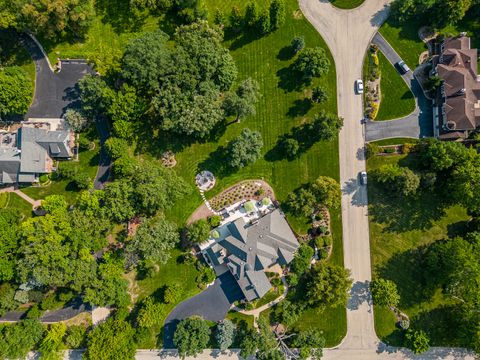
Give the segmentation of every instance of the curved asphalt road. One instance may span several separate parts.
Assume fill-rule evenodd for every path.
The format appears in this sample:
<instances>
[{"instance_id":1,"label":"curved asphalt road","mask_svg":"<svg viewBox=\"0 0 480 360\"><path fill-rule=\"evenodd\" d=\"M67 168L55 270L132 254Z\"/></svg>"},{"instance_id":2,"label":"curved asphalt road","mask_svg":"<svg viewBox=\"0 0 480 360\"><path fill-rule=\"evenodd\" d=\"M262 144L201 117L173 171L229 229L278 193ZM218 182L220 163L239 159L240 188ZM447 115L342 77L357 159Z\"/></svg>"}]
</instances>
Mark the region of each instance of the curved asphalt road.
<instances>
[{"instance_id":1,"label":"curved asphalt road","mask_svg":"<svg viewBox=\"0 0 480 360\"><path fill-rule=\"evenodd\" d=\"M385 121L368 121L366 125L366 141L373 141L382 139L399 137L406 138L422 138L428 136L433 136L432 104L425 96L421 88L412 71L400 75L403 79L412 92L415 98L415 110L410 114L402 118ZM373 38L372 43L376 44L389 61L393 66L401 60L400 56L395 51L378 31Z\"/></svg>"}]
</instances>

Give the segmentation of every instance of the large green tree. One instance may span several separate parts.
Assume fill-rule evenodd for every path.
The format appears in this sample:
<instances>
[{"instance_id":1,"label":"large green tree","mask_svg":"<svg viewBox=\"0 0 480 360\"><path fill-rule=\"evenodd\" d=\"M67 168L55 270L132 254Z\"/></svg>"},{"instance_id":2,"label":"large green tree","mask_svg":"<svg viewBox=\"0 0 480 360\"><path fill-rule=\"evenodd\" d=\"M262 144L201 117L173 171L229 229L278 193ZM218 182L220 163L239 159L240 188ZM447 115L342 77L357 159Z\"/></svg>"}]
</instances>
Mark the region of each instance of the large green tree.
<instances>
[{"instance_id":1,"label":"large green tree","mask_svg":"<svg viewBox=\"0 0 480 360\"><path fill-rule=\"evenodd\" d=\"M207 323L203 319L196 317L192 317L180 321L175 331L173 340L181 358L183 359L187 356L195 356L206 348L211 334L210 328L209 328Z\"/></svg>"},{"instance_id":2,"label":"large green tree","mask_svg":"<svg viewBox=\"0 0 480 360\"><path fill-rule=\"evenodd\" d=\"M132 240L129 241L126 246L126 251L133 260L137 258L144 261L150 261L158 263L165 264L169 258L171 251L179 241L179 235L175 224L162 218L158 219L153 218L141 224Z\"/></svg>"},{"instance_id":3,"label":"large green tree","mask_svg":"<svg viewBox=\"0 0 480 360\"><path fill-rule=\"evenodd\" d=\"M308 48L302 51L297 58L293 64L295 70L302 74L304 81L310 82L313 78L322 76L329 71L330 62L324 49L319 47L315 48Z\"/></svg>"},{"instance_id":4,"label":"large green tree","mask_svg":"<svg viewBox=\"0 0 480 360\"><path fill-rule=\"evenodd\" d=\"M215 334L215 338L219 347L219 349L223 351L228 349L232 345L235 338L236 328L232 321L226 319L221 322L217 327Z\"/></svg>"},{"instance_id":5,"label":"large green tree","mask_svg":"<svg viewBox=\"0 0 480 360\"><path fill-rule=\"evenodd\" d=\"M18 0L14 1L6 0L0 0L0 14L2 19L0 26L6 28L13 27L20 31L29 30L48 38L55 39L65 37L74 38L78 38L85 35L95 14L93 0Z\"/></svg>"},{"instance_id":6,"label":"large green tree","mask_svg":"<svg viewBox=\"0 0 480 360\"><path fill-rule=\"evenodd\" d=\"M352 284L352 280L350 278L350 272L342 267L328 263L317 263L306 273L304 287L305 285L305 301L312 306L346 306L348 297L348 292Z\"/></svg>"},{"instance_id":7,"label":"large green tree","mask_svg":"<svg viewBox=\"0 0 480 360\"><path fill-rule=\"evenodd\" d=\"M109 318L107 321L100 324L91 331L88 336L87 349L84 355L85 359L98 360L134 359L136 348L134 341L134 330L128 322L124 320L113 318Z\"/></svg>"},{"instance_id":8,"label":"large green tree","mask_svg":"<svg viewBox=\"0 0 480 360\"><path fill-rule=\"evenodd\" d=\"M10 67L7 67L0 72L0 119L7 117L18 115L24 115L27 111L31 101L32 95L30 86L30 82L25 73L20 67L14 66Z\"/></svg>"},{"instance_id":9,"label":"large green tree","mask_svg":"<svg viewBox=\"0 0 480 360\"><path fill-rule=\"evenodd\" d=\"M0 329L0 336L2 340L0 343L0 355L2 358L15 359L24 359L27 355L38 343L42 338L44 330L42 325L38 320L27 319Z\"/></svg>"},{"instance_id":10,"label":"large green tree","mask_svg":"<svg viewBox=\"0 0 480 360\"><path fill-rule=\"evenodd\" d=\"M320 140L327 141L331 141L336 137L343 126L344 122L342 118L335 114L325 112L323 109L321 112L315 115L313 120L312 129L318 136Z\"/></svg>"},{"instance_id":11,"label":"large green tree","mask_svg":"<svg viewBox=\"0 0 480 360\"><path fill-rule=\"evenodd\" d=\"M371 282L370 286L373 300L376 305L390 306L394 307L398 306L400 299L396 285L393 281L381 278L380 278Z\"/></svg>"},{"instance_id":12,"label":"large green tree","mask_svg":"<svg viewBox=\"0 0 480 360\"><path fill-rule=\"evenodd\" d=\"M253 163L256 162L261 155L261 150L263 146L263 141L261 135L258 131L252 131L246 127L240 134L228 143L227 157L228 165L232 168L241 168Z\"/></svg>"}]
</instances>

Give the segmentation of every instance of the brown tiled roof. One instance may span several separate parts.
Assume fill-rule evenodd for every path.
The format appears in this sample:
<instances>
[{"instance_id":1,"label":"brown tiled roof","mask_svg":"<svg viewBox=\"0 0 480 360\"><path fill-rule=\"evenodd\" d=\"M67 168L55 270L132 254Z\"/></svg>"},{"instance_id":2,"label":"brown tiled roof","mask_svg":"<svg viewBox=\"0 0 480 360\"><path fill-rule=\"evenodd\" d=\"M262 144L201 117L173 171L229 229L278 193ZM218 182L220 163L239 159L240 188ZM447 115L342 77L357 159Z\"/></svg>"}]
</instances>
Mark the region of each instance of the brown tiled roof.
<instances>
[{"instance_id":1,"label":"brown tiled roof","mask_svg":"<svg viewBox=\"0 0 480 360\"><path fill-rule=\"evenodd\" d=\"M446 99L444 107L446 116L445 123L448 123L451 130L472 130L480 126L480 81L477 80L477 49L470 49L470 39L466 36L459 36L452 38L446 38L444 45L444 50L440 57L440 59L437 69L439 77L443 80L443 88Z\"/></svg>"}]
</instances>

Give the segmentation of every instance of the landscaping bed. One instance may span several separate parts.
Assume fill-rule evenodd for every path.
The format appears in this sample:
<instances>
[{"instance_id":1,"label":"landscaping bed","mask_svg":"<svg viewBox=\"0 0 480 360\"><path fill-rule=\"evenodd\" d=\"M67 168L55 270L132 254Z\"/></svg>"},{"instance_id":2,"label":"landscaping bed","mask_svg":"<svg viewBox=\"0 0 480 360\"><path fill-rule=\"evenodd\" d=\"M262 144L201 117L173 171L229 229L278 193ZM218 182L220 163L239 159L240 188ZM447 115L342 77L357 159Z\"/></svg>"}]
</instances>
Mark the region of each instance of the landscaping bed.
<instances>
[{"instance_id":1,"label":"landscaping bed","mask_svg":"<svg viewBox=\"0 0 480 360\"><path fill-rule=\"evenodd\" d=\"M275 201L273 190L266 182L259 180L245 180L227 189L209 200L210 204L214 210L219 211L225 207L232 205L242 200L252 200L259 201L266 197L270 198L273 201Z\"/></svg>"}]
</instances>

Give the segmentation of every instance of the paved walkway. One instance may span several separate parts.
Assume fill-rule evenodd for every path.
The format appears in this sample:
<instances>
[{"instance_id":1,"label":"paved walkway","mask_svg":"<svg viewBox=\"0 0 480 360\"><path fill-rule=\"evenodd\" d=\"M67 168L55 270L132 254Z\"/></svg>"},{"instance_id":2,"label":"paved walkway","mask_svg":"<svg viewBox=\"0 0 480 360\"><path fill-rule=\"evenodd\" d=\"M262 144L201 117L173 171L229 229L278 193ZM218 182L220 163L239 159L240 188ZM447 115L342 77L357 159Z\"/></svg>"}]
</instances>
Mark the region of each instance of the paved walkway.
<instances>
[{"instance_id":1,"label":"paved walkway","mask_svg":"<svg viewBox=\"0 0 480 360\"><path fill-rule=\"evenodd\" d=\"M402 74L398 73L403 79L414 95L415 101L415 110L410 114L402 118L385 121L368 121L366 125L366 141L372 141L389 138L395 138L399 137L406 138L422 138L428 136L433 136L433 128L432 107L431 103L425 96L421 88L412 71ZM378 31L373 38L372 43L376 44L389 61L394 66L402 59Z\"/></svg>"},{"instance_id":2,"label":"paved walkway","mask_svg":"<svg viewBox=\"0 0 480 360\"><path fill-rule=\"evenodd\" d=\"M41 206L41 200L35 200L30 197L24 193L20 190L13 186L8 187L0 189L0 193L15 193L23 199L28 202L32 205L32 209L35 210L39 207Z\"/></svg>"},{"instance_id":3,"label":"paved walkway","mask_svg":"<svg viewBox=\"0 0 480 360\"><path fill-rule=\"evenodd\" d=\"M285 299L288 293L288 285L285 279L285 275L280 278L284 286L284 293L272 301L258 308L251 310L244 310L235 306L231 309L245 315L252 316L254 317L254 326L257 327L257 321L261 313L262 312L274 306L280 302L281 301Z\"/></svg>"}]
</instances>

